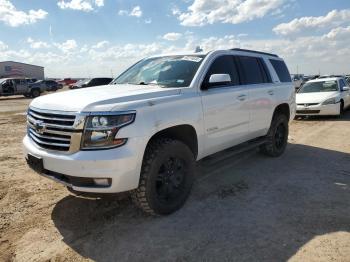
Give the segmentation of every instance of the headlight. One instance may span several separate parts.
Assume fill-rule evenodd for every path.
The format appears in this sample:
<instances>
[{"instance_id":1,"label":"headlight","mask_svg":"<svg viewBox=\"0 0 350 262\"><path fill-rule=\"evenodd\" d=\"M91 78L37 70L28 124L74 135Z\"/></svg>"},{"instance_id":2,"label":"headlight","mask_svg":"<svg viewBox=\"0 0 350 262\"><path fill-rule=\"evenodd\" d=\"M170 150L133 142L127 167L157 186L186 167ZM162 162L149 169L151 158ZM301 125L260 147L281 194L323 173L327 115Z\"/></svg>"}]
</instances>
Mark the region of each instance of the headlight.
<instances>
[{"instance_id":1,"label":"headlight","mask_svg":"<svg viewBox=\"0 0 350 262\"><path fill-rule=\"evenodd\" d=\"M326 100L321 104L324 105L335 104L336 103L336 99L335 98L331 98Z\"/></svg>"},{"instance_id":2,"label":"headlight","mask_svg":"<svg viewBox=\"0 0 350 262\"><path fill-rule=\"evenodd\" d=\"M134 121L135 117L135 113L130 113L128 114L104 115L96 115L88 116L86 122L82 139L81 146L81 150L103 149L107 149L117 147L123 145L127 142L127 138L115 138L120 128L130 124Z\"/></svg>"}]
</instances>

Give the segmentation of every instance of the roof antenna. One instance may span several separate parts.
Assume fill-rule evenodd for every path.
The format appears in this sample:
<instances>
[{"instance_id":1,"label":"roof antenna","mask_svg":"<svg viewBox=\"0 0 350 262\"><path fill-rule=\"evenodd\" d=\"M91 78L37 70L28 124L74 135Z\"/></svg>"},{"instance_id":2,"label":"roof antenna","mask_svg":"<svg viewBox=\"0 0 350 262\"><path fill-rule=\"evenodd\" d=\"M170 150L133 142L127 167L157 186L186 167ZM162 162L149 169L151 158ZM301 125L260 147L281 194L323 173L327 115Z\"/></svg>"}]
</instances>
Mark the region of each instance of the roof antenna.
<instances>
[{"instance_id":1,"label":"roof antenna","mask_svg":"<svg viewBox=\"0 0 350 262\"><path fill-rule=\"evenodd\" d=\"M203 51L203 50L200 46L196 46L195 51L195 53L199 53Z\"/></svg>"}]
</instances>

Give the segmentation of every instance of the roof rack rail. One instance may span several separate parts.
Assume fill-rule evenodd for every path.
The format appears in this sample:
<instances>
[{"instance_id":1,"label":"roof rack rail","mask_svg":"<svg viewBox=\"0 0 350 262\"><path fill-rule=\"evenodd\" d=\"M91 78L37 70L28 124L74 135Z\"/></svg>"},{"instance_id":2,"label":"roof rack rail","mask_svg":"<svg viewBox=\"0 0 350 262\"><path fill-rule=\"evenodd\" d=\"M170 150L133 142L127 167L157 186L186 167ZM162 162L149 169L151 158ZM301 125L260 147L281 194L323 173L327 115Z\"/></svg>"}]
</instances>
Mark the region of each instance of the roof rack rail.
<instances>
[{"instance_id":1,"label":"roof rack rail","mask_svg":"<svg viewBox=\"0 0 350 262\"><path fill-rule=\"evenodd\" d=\"M231 48L233 49L229 49L235 51L240 51L254 53L266 55L277 57L279 57L278 55L270 53L258 51L245 49L237 48Z\"/></svg>"}]
</instances>

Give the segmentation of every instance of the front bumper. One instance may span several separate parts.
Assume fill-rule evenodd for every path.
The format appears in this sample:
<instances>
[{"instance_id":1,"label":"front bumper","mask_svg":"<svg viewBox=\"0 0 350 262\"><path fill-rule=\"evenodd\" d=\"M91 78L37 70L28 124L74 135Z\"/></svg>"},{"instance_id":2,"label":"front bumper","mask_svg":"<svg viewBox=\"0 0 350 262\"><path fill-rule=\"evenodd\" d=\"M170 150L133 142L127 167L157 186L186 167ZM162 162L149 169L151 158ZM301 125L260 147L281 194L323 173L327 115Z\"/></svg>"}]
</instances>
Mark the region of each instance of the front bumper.
<instances>
[{"instance_id":1,"label":"front bumper","mask_svg":"<svg viewBox=\"0 0 350 262\"><path fill-rule=\"evenodd\" d=\"M306 115L339 115L340 113L340 107L339 103L334 104L324 105L321 104L309 106L306 107L301 105L297 105L296 114L297 116Z\"/></svg>"},{"instance_id":2,"label":"front bumper","mask_svg":"<svg viewBox=\"0 0 350 262\"><path fill-rule=\"evenodd\" d=\"M130 138L126 144L118 148L106 150L84 151L79 151L73 154L65 154L55 151L50 151L39 148L28 136L24 136L23 143L24 156L27 158L28 154L44 159L43 160L44 173L42 175L70 187L76 191L98 193L115 193L129 191L138 187L139 179L141 168L143 153L146 145L143 138ZM106 178L111 180L110 187L77 186L62 177L89 178Z\"/></svg>"}]
</instances>

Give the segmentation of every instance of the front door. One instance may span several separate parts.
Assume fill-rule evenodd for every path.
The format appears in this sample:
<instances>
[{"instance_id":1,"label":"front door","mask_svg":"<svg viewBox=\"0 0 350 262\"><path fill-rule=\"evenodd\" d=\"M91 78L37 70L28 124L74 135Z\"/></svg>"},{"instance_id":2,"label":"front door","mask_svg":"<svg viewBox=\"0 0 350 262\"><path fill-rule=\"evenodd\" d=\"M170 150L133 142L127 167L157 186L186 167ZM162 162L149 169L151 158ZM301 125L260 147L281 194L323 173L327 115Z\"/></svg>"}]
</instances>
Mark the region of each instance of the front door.
<instances>
[{"instance_id":1,"label":"front door","mask_svg":"<svg viewBox=\"0 0 350 262\"><path fill-rule=\"evenodd\" d=\"M201 90L202 101L204 116L204 127L206 134L206 142L205 146L207 154L211 154L233 146L245 141L247 136L249 125L249 95L243 86L239 86L239 80L238 75L234 61L233 56L229 55L224 55L216 58L211 65L204 79L204 85L208 83L209 79L212 74L229 74L231 78L231 82L224 85L207 87L206 90Z\"/></svg>"}]
</instances>

